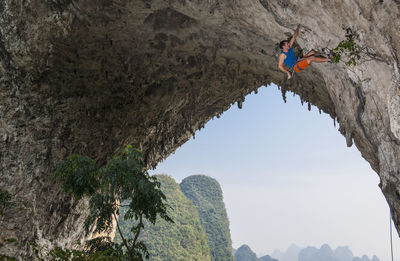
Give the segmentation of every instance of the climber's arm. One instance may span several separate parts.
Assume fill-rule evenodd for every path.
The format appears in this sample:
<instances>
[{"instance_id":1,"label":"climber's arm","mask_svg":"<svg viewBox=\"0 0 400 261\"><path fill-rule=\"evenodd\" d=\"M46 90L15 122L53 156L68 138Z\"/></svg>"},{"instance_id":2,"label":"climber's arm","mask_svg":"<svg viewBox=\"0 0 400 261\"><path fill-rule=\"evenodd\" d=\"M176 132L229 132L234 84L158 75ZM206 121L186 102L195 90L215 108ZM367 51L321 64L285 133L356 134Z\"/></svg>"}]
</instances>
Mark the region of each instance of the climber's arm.
<instances>
[{"instance_id":1,"label":"climber's arm","mask_svg":"<svg viewBox=\"0 0 400 261\"><path fill-rule=\"evenodd\" d=\"M284 62L285 56L282 52L279 57L279 60L278 65L279 69L287 74L290 79L290 72L284 68L286 67L283 66Z\"/></svg>"},{"instance_id":2,"label":"climber's arm","mask_svg":"<svg viewBox=\"0 0 400 261\"><path fill-rule=\"evenodd\" d=\"M292 44L293 46L295 40L299 33L299 31L300 25L298 25L295 31L295 32L292 37L289 43L290 47L292 47Z\"/></svg>"}]
</instances>

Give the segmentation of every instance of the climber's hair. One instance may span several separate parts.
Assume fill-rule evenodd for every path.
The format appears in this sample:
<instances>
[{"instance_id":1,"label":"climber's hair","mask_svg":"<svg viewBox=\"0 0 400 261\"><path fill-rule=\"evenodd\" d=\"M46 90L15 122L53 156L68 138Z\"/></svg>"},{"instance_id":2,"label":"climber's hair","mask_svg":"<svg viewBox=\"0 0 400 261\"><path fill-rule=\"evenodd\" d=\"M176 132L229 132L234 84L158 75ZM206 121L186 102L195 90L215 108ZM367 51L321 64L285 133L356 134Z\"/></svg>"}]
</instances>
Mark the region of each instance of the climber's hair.
<instances>
[{"instance_id":1,"label":"climber's hair","mask_svg":"<svg viewBox=\"0 0 400 261\"><path fill-rule=\"evenodd\" d=\"M287 42L289 43L289 41L288 40L285 40L281 41L279 45L280 49L283 49L284 44Z\"/></svg>"}]
</instances>

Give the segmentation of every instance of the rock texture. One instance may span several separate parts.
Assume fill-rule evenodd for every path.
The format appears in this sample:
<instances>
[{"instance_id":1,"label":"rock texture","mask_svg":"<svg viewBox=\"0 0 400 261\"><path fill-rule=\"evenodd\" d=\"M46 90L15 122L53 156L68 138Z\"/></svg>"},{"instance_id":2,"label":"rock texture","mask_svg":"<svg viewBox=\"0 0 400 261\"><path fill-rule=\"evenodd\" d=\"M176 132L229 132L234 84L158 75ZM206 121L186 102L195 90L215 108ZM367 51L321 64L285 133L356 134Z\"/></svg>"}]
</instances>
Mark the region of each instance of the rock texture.
<instances>
[{"instance_id":1,"label":"rock texture","mask_svg":"<svg viewBox=\"0 0 400 261\"><path fill-rule=\"evenodd\" d=\"M21 245L1 249L2 253L19 256L29 253L28 242L35 241L42 248L56 245L69 246L77 240L83 239L81 225L85 215L85 200L75 202L61 193L59 188L51 179L51 169L65 156L73 152L89 155L103 163L116 147L128 143L143 148L150 166L154 166L187 140L211 118L220 114L236 102L240 107L246 95L263 85L275 82L284 92L291 91L299 95L303 102L313 104L337 120L349 146L354 143L381 179L380 186L389 204L398 232L400 228L400 97L399 82L400 32L400 2L396 0L340 0L334 1L296 0L175 0L139 0L135 1L121 0L0 0L0 188L9 191L13 196L16 206L3 217L0 224L1 238L16 237ZM335 47L344 37L343 27L351 27L360 34L360 43L365 49L357 67L327 64L313 65L288 82L277 68L278 42L290 36L297 24L303 25L297 41L297 51Z\"/></svg>"}]
</instances>

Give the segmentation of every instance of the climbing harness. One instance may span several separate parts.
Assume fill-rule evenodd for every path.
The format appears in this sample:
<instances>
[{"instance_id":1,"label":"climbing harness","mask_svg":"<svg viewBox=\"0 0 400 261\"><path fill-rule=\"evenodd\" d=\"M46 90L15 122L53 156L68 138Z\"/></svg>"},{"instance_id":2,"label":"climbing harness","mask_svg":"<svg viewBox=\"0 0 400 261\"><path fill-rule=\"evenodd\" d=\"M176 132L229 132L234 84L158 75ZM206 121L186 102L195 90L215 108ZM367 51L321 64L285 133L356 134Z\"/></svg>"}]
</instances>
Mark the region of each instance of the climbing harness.
<instances>
[{"instance_id":1,"label":"climbing harness","mask_svg":"<svg viewBox=\"0 0 400 261\"><path fill-rule=\"evenodd\" d=\"M296 68L300 71L302 71L304 70L300 68L298 64L299 62L305 59L306 58L300 58L300 60L299 58L293 66L292 66L291 70L291 74L293 75L295 71L295 67ZM311 56L307 56L310 57L314 55L309 55Z\"/></svg>"}]
</instances>

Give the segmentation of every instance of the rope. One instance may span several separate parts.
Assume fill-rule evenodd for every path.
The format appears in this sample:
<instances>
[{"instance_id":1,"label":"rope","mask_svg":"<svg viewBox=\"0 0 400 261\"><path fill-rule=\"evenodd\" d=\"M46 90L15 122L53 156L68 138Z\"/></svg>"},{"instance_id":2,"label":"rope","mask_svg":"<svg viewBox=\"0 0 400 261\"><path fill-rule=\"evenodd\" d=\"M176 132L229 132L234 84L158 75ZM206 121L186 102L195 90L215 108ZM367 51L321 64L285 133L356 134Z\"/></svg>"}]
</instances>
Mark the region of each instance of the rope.
<instances>
[{"instance_id":1,"label":"rope","mask_svg":"<svg viewBox=\"0 0 400 261\"><path fill-rule=\"evenodd\" d=\"M392 238L392 221L391 212L389 208L390 216L390 238L391 254L391 260L393 261L393 253Z\"/></svg>"}]
</instances>

